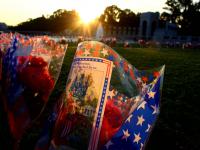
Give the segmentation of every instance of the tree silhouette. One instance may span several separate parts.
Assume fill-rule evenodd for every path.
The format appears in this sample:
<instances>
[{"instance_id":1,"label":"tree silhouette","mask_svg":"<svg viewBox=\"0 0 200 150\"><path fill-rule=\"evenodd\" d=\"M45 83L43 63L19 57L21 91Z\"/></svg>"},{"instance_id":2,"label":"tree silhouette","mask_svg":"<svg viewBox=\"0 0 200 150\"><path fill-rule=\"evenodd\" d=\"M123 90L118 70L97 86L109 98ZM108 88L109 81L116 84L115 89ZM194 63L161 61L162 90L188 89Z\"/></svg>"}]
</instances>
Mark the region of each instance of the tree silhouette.
<instances>
[{"instance_id":1,"label":"tree silhouette","mask_svg":"<svg viewBox=\"0 0 200 150\"><path fill-rule=\"evenodd\" d=\"M47 17L44 16L33 19L28 19L28 21L24 22L21 23L14 27L10 27L11 30L24 31L49 31L58 33L64 31L65 29L69 29L73 30L77 25L77 24L80 19L79 15L78 14L75 10L69 11L62 9L60 9L56 11L51 15Z\"/></svg>"},{"instance_id":2,"label":"tree silhouette","mask_svg":"<svg viewBox=\"0 0 200 150\"><path fill-rule=\"evenodd\" d=\"M104 11L104 12L100 17L100 19L101 23L105 26L112 25L110 26L115 26L128 27L126 26L133 27L138 27L139 23L139 15L137 15L129 9L122 10L115 5L114 5L107 7Z\"/></svg>"},{"instance_id":3,"label":"tree silhouette","mask_svg":"<svg viewBox=\"0 0 200 150\"><path fill-rule=\"evenodd\" d=\"M74 10L68 11L64 9L59 9L55 11L52 15L45 16L43 15L40 17L34 19L30 18L26 21L21 23L14 27L10 26L9 28L14 31L46 31L54 33L59 33L63 32L66 30L72 31L70 32L76 34L82 33L80 34L86 35L85 30L91 35L95 34L98 24L98 22L101 22L104 27L107 26L111 26L132 27L138 27L139 25L139 14L136 15L136 14L129 9L122 10L115 5L114 5L106 7L104 11L104 12L100 17L100 18L95 20L91 23L90 23L86 30L86 28L81 22L80 24L80 17L78 13Z\"/></svg>"},{"instance_id":4,"label":"tree silhouette","mask_svg":"<svg viewBox=\"0 0 200 150\"><path fill-rule=\"evenodd\" d=\"M162 12L161 19L164 20L169 21L173 23L176 23L180 28L180 33L186 35L200 35L200 31L199 29L200 23L197 18L200 18L200 1L198 2L194 2L191 0L167 0L166 3L167 6L163 8L168 11L163 13Z\"/></svg>"}]
</instances>

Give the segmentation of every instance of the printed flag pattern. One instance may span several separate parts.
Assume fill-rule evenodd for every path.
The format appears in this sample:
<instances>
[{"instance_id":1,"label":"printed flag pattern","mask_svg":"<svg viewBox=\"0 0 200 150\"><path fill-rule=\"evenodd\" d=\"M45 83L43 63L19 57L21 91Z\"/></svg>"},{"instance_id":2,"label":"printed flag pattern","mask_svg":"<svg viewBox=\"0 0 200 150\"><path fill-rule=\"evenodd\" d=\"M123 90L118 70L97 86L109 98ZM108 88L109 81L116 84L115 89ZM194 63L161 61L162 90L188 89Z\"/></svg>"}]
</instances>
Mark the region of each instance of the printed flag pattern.
<instances>
[{"instance_id":1,"label":"printed flag pattern","mask_svg":"<svg viewBox=\"0 0 200 150\"><path fill-rule=\"evenodd\" d=\"M116 52L111 48L106 45L99 42L93 41L87 42L87 41L78 45L77 51L76 52L75 57L98 57L105 58L111 61L113 61L114 66L112 71L116 72L116 75L121 82L115 88L120 88L126 87L123 92L129 97L133 97L142 94L142 87L144 91L144 86L150 83L158 76L160 68L156 68L153 70L148 71L148 70L141 71L137 69L130 64L122 57ZM111 81L111 86L112 84L112 79ZM114 76L111 77L114 78Z\"/></svg>"},{"instance_id":2,"label":"printed flag pattern","mask_svg":"<svg viewBox=\"0 0 200 150\"><path fill-rule=\"evenodd\" d=\"M133 150L140 150L144 149L153 126L154 126L157 116L159 112L159 102L161 91L161 87L160 87L162 83L163 74L157 78L154 82L152 86L144 96L144 99L136 108L127 118L122 125L115 135L103 146L102 150L114 150L118 149L120 150L124 149L129 150L135 149Z\"/></svg>"}]
</instances>

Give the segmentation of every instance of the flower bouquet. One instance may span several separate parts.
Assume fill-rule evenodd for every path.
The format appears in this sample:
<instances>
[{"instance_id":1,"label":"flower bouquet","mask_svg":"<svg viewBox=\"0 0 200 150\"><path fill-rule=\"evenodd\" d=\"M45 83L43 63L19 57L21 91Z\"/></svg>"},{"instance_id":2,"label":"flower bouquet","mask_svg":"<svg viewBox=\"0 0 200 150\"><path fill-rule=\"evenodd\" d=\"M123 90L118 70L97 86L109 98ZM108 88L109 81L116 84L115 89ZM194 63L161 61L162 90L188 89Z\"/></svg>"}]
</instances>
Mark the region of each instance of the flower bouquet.
<instances>
[{"instance_id":1,"label":"flower bouquet","mask_svg":"<svg viewBox=\"0 0 200 150\"><path fill-rule=\"evenodd\" d=\"M41 113L45 106L57 80L59 75L66 48L67 50L67 45L61 45L57 43L53 40L46 36L36 37L32 37L24 36L19 34L15 34L11 40L12 41L11 45L5 52L3 57L2 76L2 81L3 101L5 109L8 115L8 121L11 134L15 141L19 141L27 128L31 126L32 122L34 122Z\"/></svg>"},{"instance_id":2,"label":"flower bouquet","mask_svg":"<svg viewBox=\"0 0 200 150\"><path fill-rule=\"evenodd\" d=\"M164 71L164 66L150 70L139 70L134 67L112 49L106 45L99 42L89 41L91 42L83 42L78 45L66 86L66 95L57 111L57 117L51 139L50 150L65 149L87 149L91 150L102 149L143 149L146 143L159 112L159 107Z\"/></svg>"}]
</instances>

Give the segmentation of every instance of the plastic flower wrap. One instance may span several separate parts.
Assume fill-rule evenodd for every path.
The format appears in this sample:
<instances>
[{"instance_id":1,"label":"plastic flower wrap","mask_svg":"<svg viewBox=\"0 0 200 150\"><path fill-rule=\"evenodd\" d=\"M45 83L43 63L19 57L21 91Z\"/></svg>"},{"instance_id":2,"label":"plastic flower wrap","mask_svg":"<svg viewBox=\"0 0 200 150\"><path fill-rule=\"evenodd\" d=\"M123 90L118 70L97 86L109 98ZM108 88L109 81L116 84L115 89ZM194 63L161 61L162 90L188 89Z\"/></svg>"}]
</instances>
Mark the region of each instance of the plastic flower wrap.
<instances>
[{"instance_id":1,"label":"plastic flower wrap","mask_svg":"<svg viewBox=\"0 0 200 150\"><path fill-rule=\"evenodd\" d=\"M9 46L10 46L13 34L12 36L11 32L10 34L3 33L1 34L0 35L0 80L1 82L2 74L2 59L4 54Z\"/></svg>"},{"instance_id":2,"label":"plastic flower wrap","mask_svg":"<svg viewBox=\"0 0 200 150\"><path fill-rule=\"evenodd\" d=\"M15 140L20 140L20 139L25 131L31 124L42 112L43 108L44 108L53 89L59 75L62 64L63 58L68 45L61 45L52 40L46 36L36 37L30 37L21 35L19 36L14 35L11 46L7 50L3 58L3 69L2 84L4 96L3 97L5 108L8 115L8 119L9 123L10 131Z\"/></svg>"},{"instance_id":3,"label":"plastic flower wrap","mask_svg":"<svg viewBox=\"0 0 200 150\"><path fill-rule=\"evenodd\" d=\"M0 50L0 82L2 78L2 59L3 53L1 49ZM0 85L1 87L1 82Z\"/></svg>"},{"instance_id":4,"label":"plastic flower wrap","mask_svg":"<svg viewBox=\"0 0 200 150\"><path fill-rule=\"evenodd\" d=\"M66 95L59 110L52 136L50 147L51 150L64 149L87 149L91 150L102 149L143 149L149 136L152 126L155 122L159 111L159 102L162 86L164 71L164 66L154 69L141 71L135 68L111 48L99 42L89 41L91 42L83 42L79 44L72 64L70 73L68 77L66 88Z\"/></svg>"},{"instance_id":5,"label":"plastic flower wrap","mask_svg":"<svg viewBox=\"0 0 200 150\"><path fill-rule=\"evenodd\" d=\"M1 34L0 35L0 50L4 53L7 49L7 48L11 46L11 43L13 35L12 33L7 34L9 33L3 33Z\"/></svg>"}]
</instances>

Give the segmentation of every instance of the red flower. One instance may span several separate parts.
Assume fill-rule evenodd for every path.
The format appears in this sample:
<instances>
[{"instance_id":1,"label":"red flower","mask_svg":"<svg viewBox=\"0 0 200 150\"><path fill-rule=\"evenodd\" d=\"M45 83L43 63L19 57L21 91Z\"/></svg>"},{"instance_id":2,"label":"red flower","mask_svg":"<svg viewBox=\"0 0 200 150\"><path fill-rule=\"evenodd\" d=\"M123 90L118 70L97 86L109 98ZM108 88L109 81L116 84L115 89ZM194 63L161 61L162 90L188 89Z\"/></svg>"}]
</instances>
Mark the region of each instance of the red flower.
<instances>
[{"instance_id":1,"label":"red flower","mask_svg":"<svg viewBox=\"0 0 200 150\"><path fill-rule=\"evenodd\" d=\"M35 66L36 67L37 66L41 68L42 67L46 67L47 66L47 62L44 61L42 57L30 56L20 56L19 55L18 60L20 66L23 65L25 64L23 63L29 63L26 65L31 66Z\"/></svg>"},{"instance_id":2,"label":"red flower","mask_svg":"<svg viewBox=\"0 0 200 150\"><path fill-rule=\"evenodd\" d=\"M142 81L146 83L148 80L148 78L144 76L142 77Z\"/></svg>"},{"instance_id":3,"label":"red flower","mask_svg":"<svg viewBox=\"0 0 200 150\"><path fill-rule=\"evenodd\" d=\"M22 83L28 88L32 90L33 92L38 93L41 95L42 95L42 100L45 102L47 102L48 98L49 95L52 90L54 85L54 81L50 75L50 74L47 67L47 62L44 61L43 58L39 57L31 56L27 56L29 57L19 57L19 68L18 66L19 74L19 78ZM23 65L26 63L25 68Z\"/></svg>"},{"instance_id":4,"label":"red flower","mask_svg":"<svg viewBox=\"0 0 200 150\"><path fill-rule=\"evenodd\" d=\"M160 74L158 71L154 71L156 72L153 72L153 76L157 78Z\"/></svg>"},{"instance_id":5,"label":"red flower","mask_svg":"<svg viewBox=\"0 0 200 150\"><path fill-rule=\"evenodd\" d=\"M106 144L106 142L108 142L112 137L117 132L121 126L123 122L122 114L119 108L116 106L114 104L111 100L108 100L106 106L104 114L100 136L100 141L99 141L100 146L102 146Z\"/></svg>"}]
</instances>

